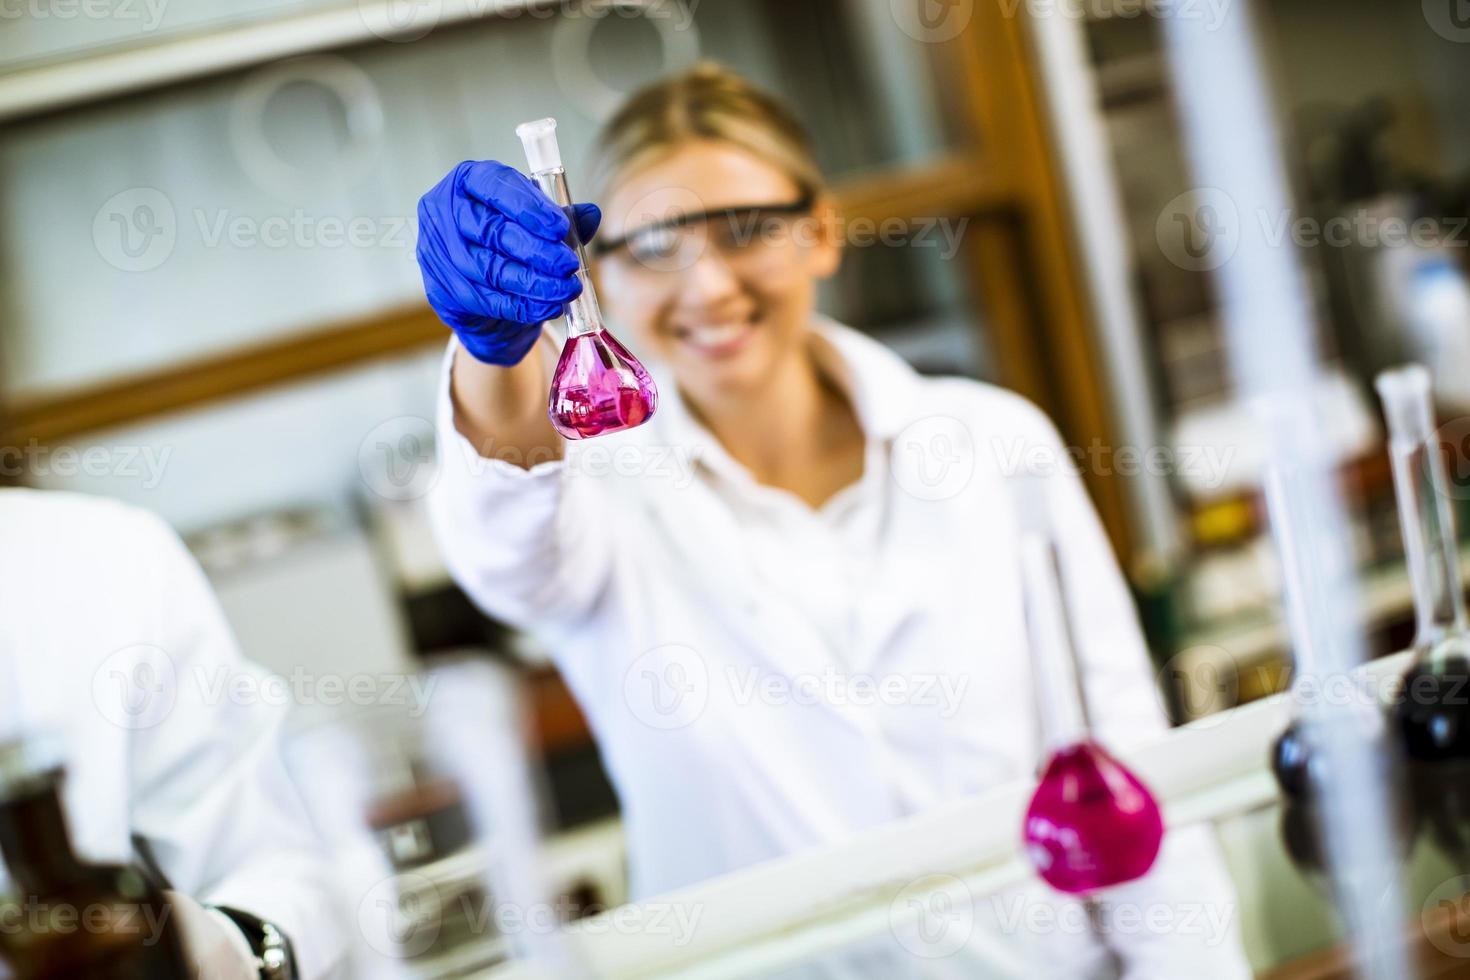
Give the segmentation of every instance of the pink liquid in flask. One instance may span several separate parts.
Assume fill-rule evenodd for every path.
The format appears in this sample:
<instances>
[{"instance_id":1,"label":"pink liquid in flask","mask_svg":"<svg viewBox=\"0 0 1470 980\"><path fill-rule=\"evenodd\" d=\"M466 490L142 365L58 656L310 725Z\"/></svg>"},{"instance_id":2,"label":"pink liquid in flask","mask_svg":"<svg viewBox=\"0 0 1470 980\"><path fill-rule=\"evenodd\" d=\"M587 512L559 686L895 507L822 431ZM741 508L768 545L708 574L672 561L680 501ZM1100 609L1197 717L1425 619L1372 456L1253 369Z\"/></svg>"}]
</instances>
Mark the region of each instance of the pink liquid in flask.
<instances>
[{"instance_id":1,"label":"pink liquid in flask","mask_svg":"<svg viewBox=\"0 0 1470 980\"><path fill-rule=\"evenodd\" d=\"M1073 636L1073 618L1069 615L1049 507L1050 485L1046 478L1031 475L1020 478L1016 498L1022 531L1020 549L1026 615L1036 693L1049 753L1025 817L1022 834L1026 852L1041 878L1060 892L1085 895L1139 878L1152 867L1162 844L1164 826L1158 802L1142 782L1093 738Z\"/></svg>"},{"instance_id":2,"label":"pink liquid in flask","mask_svg":"<svg viewBox=\"0 0 1470 980\"><path fill-rule=\"evenodd\" d=\"M604 329L592 333L569 337L554 372L549 401L549 412L553 426L562 436L570 440L585 439L641 425L653 415L657 402L656 389L646 370L613 335Z\"/></svg>"},{"instance_id":3,"label":"pink liquid in flask","mask_svg":"<svg viewBox=\"0 0 1470 980\"><path fill-rule=\"evenodd\" d=\"M1141 877L1152 867L1161 846L1165 826L1157 802L1140 780L1099 745L1089 739L1053 753L1026 813L1024 836L1027 853L1042 878L1055 889L1068 894L1087 894Z\"/></svg>"}]
</instances>

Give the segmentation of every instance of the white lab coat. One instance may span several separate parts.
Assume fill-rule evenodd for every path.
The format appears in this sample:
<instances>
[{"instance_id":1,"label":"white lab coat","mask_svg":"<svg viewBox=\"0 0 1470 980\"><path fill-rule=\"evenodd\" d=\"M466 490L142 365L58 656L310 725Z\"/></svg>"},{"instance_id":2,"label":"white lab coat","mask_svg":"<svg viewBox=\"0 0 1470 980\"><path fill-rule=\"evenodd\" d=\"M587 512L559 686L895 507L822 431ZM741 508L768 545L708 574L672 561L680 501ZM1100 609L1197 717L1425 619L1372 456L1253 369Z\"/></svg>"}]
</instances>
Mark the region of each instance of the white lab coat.
<instances>
[{"instance_id":1,"label":"white lab coat","mask_svg":"<svg viewBox=\"0 0 1470 980\"><path fill-rule=\"evenodd\" d=\"M1006 475L1045 456L1062 462L1060 438L1043 413L1015 394L967 380L922 378L887 349L847 328L821 320L813 327L813 350L854 403L869 444L865 477L817 512L782 491L760 486L690 416L669 379L661 378L659 412L645 427L570 446L567 460L522 468L481 458L453 426L446 374L439 412L441 473L429 502L441 548L458 583L491 615L533 632L545 643L588 718L622 803L635 896L645 897L848 835L1036 772L1041 752L1018 579L1016 521ZM1075 473L1048 481L1094 721L1105 742L1122 749L1162 732L1165 721L1131 601L1099 521ZM1140 902L1210 903L1233 912L1234 894L1208 831L1176 832L1154 873L1131 888ZM1233 926L1212 950L1188 934L1118 936L1131 977L1249 977ZM1101 969L1102 951L1086 936L1037 936L1051 975L1081 976ZM1068 903L1038 885L1026 890L1024 902Z\"/></svg>"},{"instance_id":2,"label":"white lab coat","mask_svg":"<svg viewBox=\"0 0 1470 980\"><path fill-rule=\"evenodd\" d=\"M305 813L278 755L279 709L229 693L225 681L258 670L243 661L202 571L168 527L154 516L113 502L61 493L0 489L0 737L45 734L63 747L68 768L63 796L75 848L90 859L123 863L133 859L132 834L145 838L172 887L205 904L238 908L278 924L293 939L303 977L320 978L333 970L345 951L345 935L330 908L329 881ZM0 868L0 893L8 884Z\"/></svg>"}]
</instances>

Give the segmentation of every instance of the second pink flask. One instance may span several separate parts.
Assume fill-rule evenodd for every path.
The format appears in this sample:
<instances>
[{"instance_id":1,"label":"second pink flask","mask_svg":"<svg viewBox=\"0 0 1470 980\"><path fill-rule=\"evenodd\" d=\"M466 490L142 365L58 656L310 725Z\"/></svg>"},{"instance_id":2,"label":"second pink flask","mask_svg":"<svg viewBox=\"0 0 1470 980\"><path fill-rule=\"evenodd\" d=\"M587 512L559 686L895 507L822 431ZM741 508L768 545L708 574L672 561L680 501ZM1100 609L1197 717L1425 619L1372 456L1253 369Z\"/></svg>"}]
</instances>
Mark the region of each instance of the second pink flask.
<instances>
[{"instance_id":1,"label":"second pink flask","mask_svg":"<svg viewBox=\"0 0 1470 980\"><path fill-rule=\"evenodd\" d=\"M1048 755L1025 817L1024 838L1027 855L1043 880L1060 892L1085 895L1142 877L1152 867L1160 850L1164 829L1161 811L1152 793L1129 769L1111 755L1091 734L1060 576L1057 552L1049 516L1047 480L1024 477L1018 500L1022 517L1021 560L1037 703L1042 716Z\"/></svg>"},{"instance_id":2,"label":"second pink flask","mask_svg":"<svg viewBox=\"0 0 1470 980\"><path fill-rule=\"evenodd\" d=\"M552 379L548 408L553 427L568 440L579 440L636 427L651 419L657 407L657 389L645 368L605 327L590 276L585 246L578 236L574 220L566 243L577 252L582 293L566 307L567 337ZM523 124L516 131L524 145L532 178L544 193L572 218L572 201L556 135L556 121L549 118Z\"/></svg>"}]
</instances>

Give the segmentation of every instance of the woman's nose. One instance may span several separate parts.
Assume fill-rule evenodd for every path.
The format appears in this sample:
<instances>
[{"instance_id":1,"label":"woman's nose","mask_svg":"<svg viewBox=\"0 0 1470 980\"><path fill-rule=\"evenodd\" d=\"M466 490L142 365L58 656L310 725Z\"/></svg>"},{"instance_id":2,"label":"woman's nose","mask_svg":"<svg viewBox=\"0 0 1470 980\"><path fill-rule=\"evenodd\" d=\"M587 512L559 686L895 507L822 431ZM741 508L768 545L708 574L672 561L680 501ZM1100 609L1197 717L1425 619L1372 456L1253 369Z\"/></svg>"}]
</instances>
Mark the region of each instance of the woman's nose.
<instances>
[{"instance_id":1,"label":"woman's nose","mask_svg":"<svg viewBox=\"0 0 1470 980\"><path fill-rule=\"evenodd\" d=\"M708 308L717 306L739 294L741 287L739 279L721 254L715 248L706 248L679 277L678 298L679 305L686 308Z\"/></svg>"}]
</instances>

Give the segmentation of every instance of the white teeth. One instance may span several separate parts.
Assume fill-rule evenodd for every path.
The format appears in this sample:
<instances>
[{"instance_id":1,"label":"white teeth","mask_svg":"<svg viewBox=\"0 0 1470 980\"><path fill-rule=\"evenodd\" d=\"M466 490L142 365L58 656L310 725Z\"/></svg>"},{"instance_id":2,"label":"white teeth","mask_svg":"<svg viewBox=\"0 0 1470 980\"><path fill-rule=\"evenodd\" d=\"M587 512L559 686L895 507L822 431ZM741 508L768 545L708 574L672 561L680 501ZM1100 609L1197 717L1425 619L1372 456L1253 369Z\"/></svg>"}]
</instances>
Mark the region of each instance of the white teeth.
<instances>
[{"instance_id":1,"label":"white teeth","mask_svg":"<svg viewBox=\"0 0 1470 980\"><path fill-rule=\"evenodd\" d=\"M747 324L739 323L728 323L716 325L704 325L693 330L690 335L698 342L709 345L718 345L733 339L745 330Z\"/></svg>"},{"instance_id":2,"label":"white teeth","mask_svg":"<svg viewBox=\"0 0 1470 980\"><path fill-rule=\"evenodd\" d=\"M692 327L682 326L675 329L674 334L678 339L688 342L698 348L707 349L715 349L738 341L748 332L754 328L753 321L740 321L723 323L707 323Z\"/></svg>"}]
</instances>

